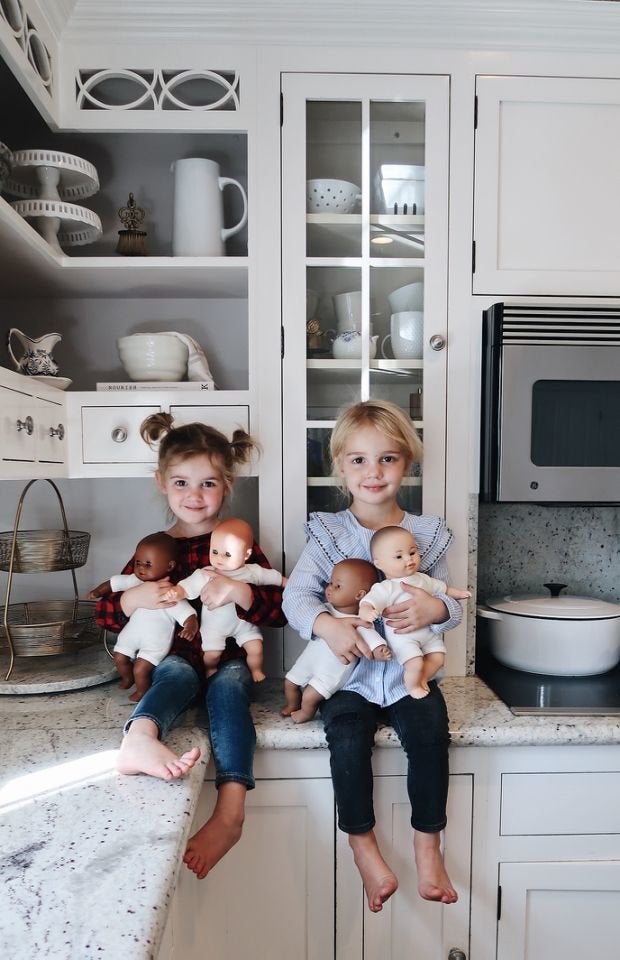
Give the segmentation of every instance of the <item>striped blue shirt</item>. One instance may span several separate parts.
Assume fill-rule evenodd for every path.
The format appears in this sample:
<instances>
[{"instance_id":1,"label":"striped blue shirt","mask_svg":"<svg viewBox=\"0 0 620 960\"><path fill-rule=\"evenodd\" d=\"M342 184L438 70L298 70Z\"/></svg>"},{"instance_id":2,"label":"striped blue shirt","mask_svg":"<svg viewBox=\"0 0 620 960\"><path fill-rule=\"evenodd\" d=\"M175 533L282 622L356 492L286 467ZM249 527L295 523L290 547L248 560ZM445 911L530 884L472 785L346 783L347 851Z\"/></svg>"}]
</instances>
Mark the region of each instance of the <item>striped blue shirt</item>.
<instances>
[{"instance_id":1,"label":"striped blue shirt","mask_svg":"<svg viewBox=\"0 0 620 960\"><path fill-rule=\"evenodd\" d=\"M349 509L335 513L312 513L305 528L308 541L284 589L283 610L290 624L306 641L313 637L312 627L318 615L328 611L324 597L324 588L330 580L334 564L344 559L356 557L371 561L370 543L374 530L361 526ZM366 699L381 706L387 706L408 695L404 684L403 667L395 658L390 661L378 661L361 658L344 688L358 693ZM405 513L400 525L415 536L421 557L421 571L450 584L446 554L454 536L441 518L431 515L414 515ZM450 618L443 623L431 625L431 631L442 633L458 625L462 618L462 608L459 601L440 593Z\"/></svg>"}]
</instances>

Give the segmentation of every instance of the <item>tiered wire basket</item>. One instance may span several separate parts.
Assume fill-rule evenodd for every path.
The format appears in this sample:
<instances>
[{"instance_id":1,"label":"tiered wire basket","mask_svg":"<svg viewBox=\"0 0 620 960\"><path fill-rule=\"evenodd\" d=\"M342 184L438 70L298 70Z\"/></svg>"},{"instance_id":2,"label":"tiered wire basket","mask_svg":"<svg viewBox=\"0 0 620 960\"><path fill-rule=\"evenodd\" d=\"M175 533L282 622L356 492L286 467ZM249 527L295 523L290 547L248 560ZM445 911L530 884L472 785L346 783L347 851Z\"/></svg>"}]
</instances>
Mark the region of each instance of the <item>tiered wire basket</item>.
<instances>
[{"instance_id":1,"label":"tiered wire basket","mask_svg":"<svg viewBox=\"0 0 620 960\"><path fill-rule=\"evenodd\" d=\"M32 485L40 481L34 479L27 484L21 494L16 512L13 531L0 532L0 570L7 572L5 603L1 612L3 625L0 629L0 648L8 646L9 666L4 680L8 680L13 670L16 657L31 657L52 656L75 651L83 633L92 631L95 626L94 612L95 602L79 601L75 569L86 564L91 534L81 531L69 530L62 497L56 485L49 479L42 480L51 486L57 496L63 524L62 530L19 530L25 497ZM23 602L11 604L10 599L14 574L50 572L70 570L73 584L73 599Z\"/></svg>"}]
</instances>

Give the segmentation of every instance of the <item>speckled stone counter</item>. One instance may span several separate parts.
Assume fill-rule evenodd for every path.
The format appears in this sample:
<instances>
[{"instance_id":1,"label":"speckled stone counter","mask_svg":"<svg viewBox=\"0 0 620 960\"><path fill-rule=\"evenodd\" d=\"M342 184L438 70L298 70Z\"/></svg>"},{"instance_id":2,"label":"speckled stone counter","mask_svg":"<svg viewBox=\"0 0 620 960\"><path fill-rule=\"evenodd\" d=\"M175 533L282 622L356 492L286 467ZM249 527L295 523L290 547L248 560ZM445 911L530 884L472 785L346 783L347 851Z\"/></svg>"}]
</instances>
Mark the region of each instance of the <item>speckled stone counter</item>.
<instances>
[{"instance_id":1,"label":"speckled stone counter","mask_svg":"<svg viewBox=\"0 0 620 960\"><path fill-rule=\"evenodd\" d=\"M190 711L168 742L181 752L196 742L204 750L203 759L186 779L167 783L146 777L122 777L115 772L114 763L122 726L131 709L125 692L110 684L81 691L40 696L0 697L0 721L3 732L0 750L0 888L3 900L0 915L0 955L15 960L155 960L158 948L209 755L208 743L197 711ZM515 717L477 677L444 679L442 688L447 701L453 746L599 745L620 743L620 717ZM278 715L282 700L280 682L270 681L260 692L254 710L259 748L289 750L324 748L325 742L320 720L298 726ZM378 746L400 746L391 728L382 728L377 735Z\"/></svg>"}]
</instances>

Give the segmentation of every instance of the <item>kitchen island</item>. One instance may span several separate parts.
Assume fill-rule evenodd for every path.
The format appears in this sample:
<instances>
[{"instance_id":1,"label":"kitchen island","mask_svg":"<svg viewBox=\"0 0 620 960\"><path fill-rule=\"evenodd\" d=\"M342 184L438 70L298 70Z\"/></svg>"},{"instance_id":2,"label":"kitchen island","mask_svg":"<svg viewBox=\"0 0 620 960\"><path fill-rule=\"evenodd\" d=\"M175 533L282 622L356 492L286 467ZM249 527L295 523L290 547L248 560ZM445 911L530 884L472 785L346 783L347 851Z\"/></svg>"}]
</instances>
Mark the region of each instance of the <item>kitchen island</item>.
<instances>
[{"instance_id":1,"label":"kitchen island","mask_svg":"<svg viewBox=\"0 0 620 960\"><path fill-rule=\"evenodd\" d=\"M81 691L37 696L5 696L0 698L2 730L0 797L1 897L0 944L2 955L13 960L92 960L106 957L125 960L153 960L157 957L179 872L179 867L204 779L210 751L200 710L189 711L168 740L180 753L195 743L202 747L202 759L184 780L165 782L142 776L120 776L113 768L122 726L132 709L126 694L113 683ZM608 745L620 743L620 717L515 717L477 677L444 679L442 687L448 706L453 747ZM299 726L277 714L282 701L280 681L267 681L254 707L259 749L291 751L291 758L301 751L326 747L320 720ZM382 728L376 735L379 748L400 746L391 728Z\"/></svg>"}]
</instances>

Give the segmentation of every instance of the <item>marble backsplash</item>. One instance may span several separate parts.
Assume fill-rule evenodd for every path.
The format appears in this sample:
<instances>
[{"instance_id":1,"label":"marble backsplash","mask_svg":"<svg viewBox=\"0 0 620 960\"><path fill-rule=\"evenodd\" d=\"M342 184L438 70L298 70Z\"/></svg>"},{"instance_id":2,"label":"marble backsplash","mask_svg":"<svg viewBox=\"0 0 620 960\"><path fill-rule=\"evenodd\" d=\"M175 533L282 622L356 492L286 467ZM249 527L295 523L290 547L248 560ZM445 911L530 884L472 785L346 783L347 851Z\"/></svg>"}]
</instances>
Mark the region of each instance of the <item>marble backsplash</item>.
<instances>
[{"instance_id":1,"label":"marble backsplash","mask_svg":"<svg viewBox=\"0 0 620 960\"><path fill-rule=\"evenodd\" d=\"M568 593L592 596L620 603L620 506L571 505L480 504L478 510L477 535L470 538L473 544L477 539L477 595L479 600L505 593L538 592L546 581L566 583Z\"/></svg>"}]
</instances>

